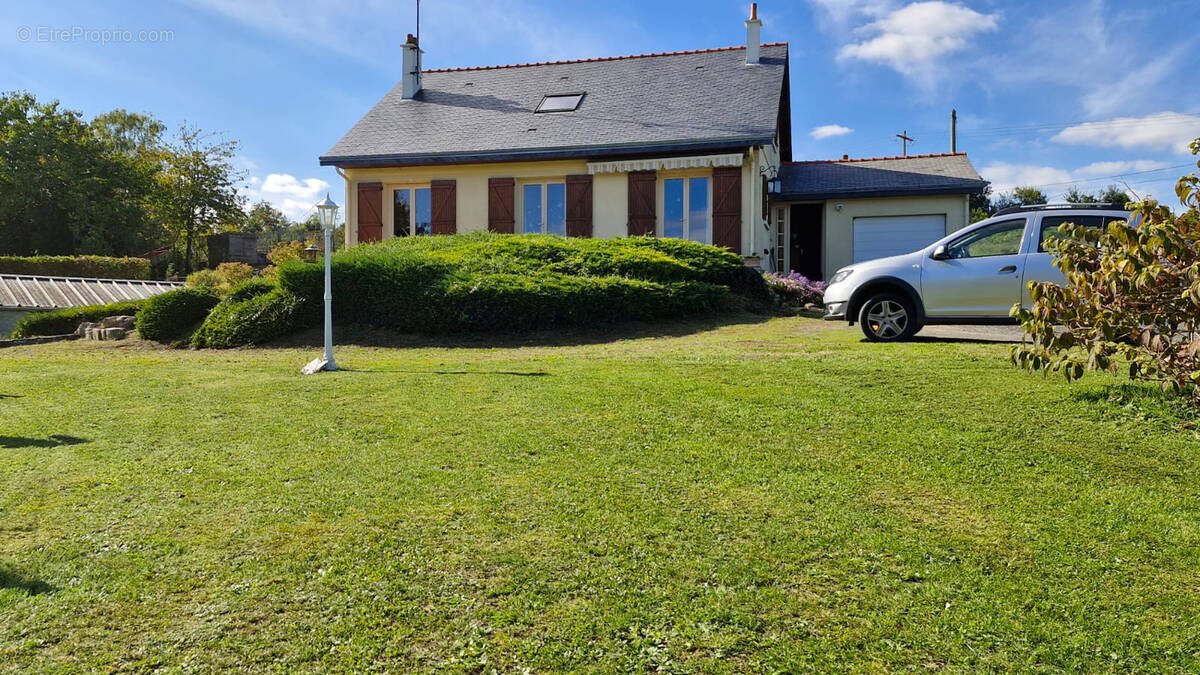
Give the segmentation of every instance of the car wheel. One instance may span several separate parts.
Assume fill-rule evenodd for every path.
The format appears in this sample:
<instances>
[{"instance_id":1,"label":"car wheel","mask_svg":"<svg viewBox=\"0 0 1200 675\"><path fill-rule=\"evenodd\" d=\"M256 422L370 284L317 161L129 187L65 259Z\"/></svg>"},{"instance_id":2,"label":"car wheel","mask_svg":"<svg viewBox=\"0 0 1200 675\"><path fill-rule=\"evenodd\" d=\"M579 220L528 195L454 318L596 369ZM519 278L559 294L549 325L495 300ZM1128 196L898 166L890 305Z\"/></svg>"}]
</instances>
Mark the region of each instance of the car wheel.
<instances>
[{"instance_id":1,"label":"car wheel","mask_svg":"<svg viewBox=\"0 0 1200 675\"><path fill-rule=\"evenodd\" d=\"M921 328L911 301L899 295L890 293L882 293L870 297L861 307L858 319L862 332L868 340L878 342L891 342L908 340Z\"/></svg>"}]
</instances>

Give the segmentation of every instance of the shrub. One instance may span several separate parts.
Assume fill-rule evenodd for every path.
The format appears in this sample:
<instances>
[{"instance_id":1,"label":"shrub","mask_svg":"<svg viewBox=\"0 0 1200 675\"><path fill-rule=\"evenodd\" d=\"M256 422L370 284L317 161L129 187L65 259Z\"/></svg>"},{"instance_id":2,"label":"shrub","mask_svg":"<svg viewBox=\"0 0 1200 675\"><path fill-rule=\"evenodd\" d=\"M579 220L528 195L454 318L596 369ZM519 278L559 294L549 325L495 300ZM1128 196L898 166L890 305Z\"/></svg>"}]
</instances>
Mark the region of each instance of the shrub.
<instances>
[{"instance_id":1,"label":"shrub","mask_svg":"<svg viewBox=\"0 0 1200 675\"><path fill-rule=\"evenodd\" d=\"M272 247L267 257L274 265L278 266L290 261L302 259L305 243L301 241L286 241L278 243Z\"/></svg>"},{"instance_id":2,"label":"shrub","mask_svg":"<svg viewBox=\"0 0 1200 675\"><path fill-rule=\"evenodd\" d=\"M15 326L12 332L12 337L21 338L37 336L58 335L73 333L80 323L87 321L93 322L109 316L128 315L138 315L147 300L136 300L102 305L96 305L33 313L21 319Z\"/></svg>"},{"instance_id":3,"label":"shrub","mask_svg":"<svg viewBox=\"0 0 1200 675\"><path fill-rule=\"evenodd\" d=\"M788 306L802 306L810 303L818 305L823 304L823 296L828 284L824 282L814 281L792 270L789 274L764 273L763 278L778 303Z\"/></svg>"},{"instance_id":4,"label":"shrub","mask_svg":"<svg viewBox=\"0 0 1200 675\"><path fill-rule=\"evenodd\" d=\"M195 348L227 348L261 344L286 335L296 329L316 322L311 312L306 311L307 301L292 293L276 287L252 282L241 287L214 307L191 339L191 346Z\"/></svg>"},{"instance_id":5,"label":"shrub","mask_svg":"<svg viewBox=\"0 0 1200 675\"><path fill-rule=\"evenodd\" d=\"M446 237L414 237L358 246L333 256L334 314L339 321L379 326L408 332L511 331L562 325L675 316L726 309L732 306L735 287L754 299L770 297L761 276L743 265L740 256L703 244L642 239L595 240L536 235L505 235L476 233ZM323 292L323 266L291 261L279 267L279 286L319 306Z\"/></svg>"},{"instance_id":6,"label":"shrub","mask_svg":"<svg viewBox=\"0 0 1200 675\"><path fill-rule=\"evenodd\" d=\"M199 323L220 300L219 296L211 289L192 287L187 287L157 295L147 300L138 317L137 329L141 338L166 344L189 337L191 329Z\"/></svg>"},{"instance_id":7,"label":"shrub","mask_svg":"<svg viewBox=\"0 0 1200 675\"><path fill-rule=\"evenodd\" d=\"M1200 178L1194 173L1178 180L1177 193L1187 211L1177 216L1150 199L1134 206L1133 223L1117 222L1100 231L1068 223L1059 227L1063 236L1048 240L1046 246L1055 256L1055 265L1064 272L1068 284L1031 283L1032 307L1028 310L1013 308L1030 340L1013 348L1013 362L1030 370L1061 372L1071 381L1092 370L1127 372L1130 378L1157 382L1166 390L1181 393L1200 406ZM1191 145L1194 153L1200 155L1200 139Z\"/></svg>"},{"instance_id":8,"label":"shrub","mask_svg":"<svg viewBox=\"0 0 1200 675\"><path fill-rule=\"evenodd\" d=\"M220 280L222 288L226 289L226 292L241 283L251 278L253 274L253 268L248 264L240 262L226 262L218 265L216 271L217 275Z\"/></svg>"},{"instance_id":9,"label":"shrub","mask_svg":"<svg viewBox=\"0 0 1200 675\"><path fill-rule=\"evenodd\" d=\"M206 269L194 272L186 277L186 284L190 287L208 289L216 292L221 284L221 279L215 270Z\"/></svg>"},{"instance_id":10,"label":"shrub","mask_svg":"<svg viewBox=\"0 0 1200 675\"><path fill-rule=\"evenodd\" d=\"M56 276L145 280L151 278L150 261L146 259L126 257L122 258L99 256L32 256L28 257L0 256L0 273Z\"/></svg>"}]
</instances>

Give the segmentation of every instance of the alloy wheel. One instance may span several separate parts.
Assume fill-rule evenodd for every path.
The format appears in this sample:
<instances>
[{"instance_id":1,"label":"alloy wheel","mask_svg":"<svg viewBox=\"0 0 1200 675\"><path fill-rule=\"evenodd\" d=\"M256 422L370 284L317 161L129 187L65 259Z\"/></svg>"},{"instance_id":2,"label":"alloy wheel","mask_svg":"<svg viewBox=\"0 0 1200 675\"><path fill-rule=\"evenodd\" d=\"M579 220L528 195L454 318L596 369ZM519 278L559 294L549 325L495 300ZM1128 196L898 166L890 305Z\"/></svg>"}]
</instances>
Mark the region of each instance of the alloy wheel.
<instances>
[{"instance_id":1,"label":"alloy wheel","mask_svg":"<svg viewBox=\"0 0 1200 675\"><path fill-rule=\"evenodd\" d=\"M868 324L874 334L882 339L889 339L897 337L903 334L908 324L908 312L900 303L890 300L882 300L872 306L867 314Z\"/></svg>"}]
</instances>

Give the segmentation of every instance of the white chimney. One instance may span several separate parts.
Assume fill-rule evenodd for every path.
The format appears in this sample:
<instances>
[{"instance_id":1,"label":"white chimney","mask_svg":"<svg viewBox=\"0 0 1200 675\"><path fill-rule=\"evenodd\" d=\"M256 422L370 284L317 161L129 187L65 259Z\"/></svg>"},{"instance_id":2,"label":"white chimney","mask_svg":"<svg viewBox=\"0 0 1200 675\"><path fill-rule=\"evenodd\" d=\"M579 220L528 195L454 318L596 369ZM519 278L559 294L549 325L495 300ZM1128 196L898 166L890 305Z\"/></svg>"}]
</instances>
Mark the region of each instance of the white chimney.
<instances>
[{"instance_id":1,"label":"white chimney","mask_svg":"<svg viewBox=\"0 0 1200 675\"><path fill-rule=\"evenodd\" d=\"M419 47L417 39L410 33L403 47L403 54L402 65L403 69L402 88L402 99L412 99L422 89L421 72L421 56L422 52Z\"/></svg>"},{"instance_id":2,"label":"white chimney","mask_svg":"<svg viewBox=\"0 0 1200 675\"><path fill-rule=\"evenodd\" d=\"M746 64L758 64L760 61L761 35L762 21L757 18L757 2L751 4L751 18L745 22L747 33Z\"/></svg>"}]
</instances>

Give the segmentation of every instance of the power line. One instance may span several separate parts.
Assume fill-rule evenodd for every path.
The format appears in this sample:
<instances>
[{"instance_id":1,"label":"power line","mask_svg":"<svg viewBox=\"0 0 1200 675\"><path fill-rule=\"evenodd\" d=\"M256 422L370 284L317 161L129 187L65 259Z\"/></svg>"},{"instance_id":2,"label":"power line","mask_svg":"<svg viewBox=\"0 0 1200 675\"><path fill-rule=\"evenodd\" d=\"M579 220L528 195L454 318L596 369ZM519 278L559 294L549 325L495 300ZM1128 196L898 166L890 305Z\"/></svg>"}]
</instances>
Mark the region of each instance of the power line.
<instances>
[{"instance_id":1,"label":"power line","mask_svg":"<svg viewBox=\"0 0 1200 675\"><path fill-rule=\"evenodd\" d=\"M1020 185L1020 187L1029 187L1038 188L1073 185L1084 185L1098 182L1125 178L1131 176L1144 175L1194 166L1190 163L1181 165L1165 167L1155 169L1114 175L1080 179L1058 182L1033 185ZM1160 178L1138 181L1133 184L1141 184L1163 180Z\"/></svg>"}]
</instances>

